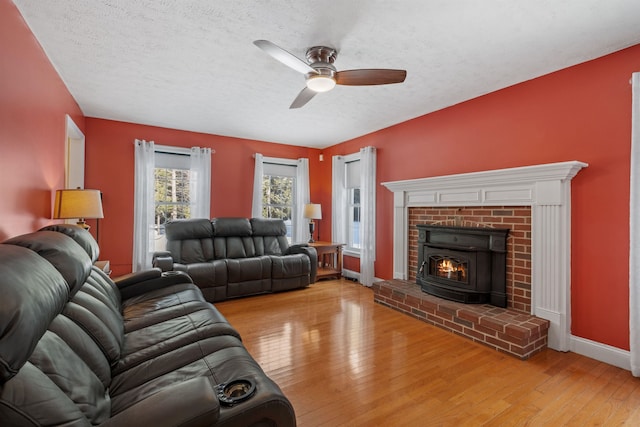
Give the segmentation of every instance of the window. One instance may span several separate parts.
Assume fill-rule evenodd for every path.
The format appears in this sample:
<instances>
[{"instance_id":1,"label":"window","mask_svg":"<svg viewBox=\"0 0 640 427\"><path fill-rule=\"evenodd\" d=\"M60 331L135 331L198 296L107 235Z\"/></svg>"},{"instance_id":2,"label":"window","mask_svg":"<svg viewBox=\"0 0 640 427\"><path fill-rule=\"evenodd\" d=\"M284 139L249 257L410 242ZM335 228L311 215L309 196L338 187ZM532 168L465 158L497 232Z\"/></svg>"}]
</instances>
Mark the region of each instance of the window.
<instances>
[{"instance_id":1,"label":"window","mask_svg":"<svg viewBox=\"0 0 640 427\"><path fill-rule=\"evenodd\" d=\"M165 250L164 223L173 218L209 217L211 200L210 190L211 184L211 148L192 147L186 148L163 146L156 146L154 142L135 139L134 224L133 254L132 267L134 272L146 269L151 266L151 256L154 250Z\"/></svg>"},{"instance_id":2,"label":"window","mask_svg":"<svg viewBox=\"0 0 640 427\"><path fill-rule=\"evenodd\" d=\"M308 159L290 159L265 157L257 152L255 156L254 190L253 197L252 216L257 217L284 219L289 242L299 242L308 240L308 222L302 217L304 204L309 202L308 169Z\"/></svg>"},{"instance_id":3,"label":"window","mask_svg":"<svg viewBox=\"0 0 640 427\"><path fill-rule=\"evenodd\" d=\"M347 198L345 209L346 209L345 215L347 235L345 241L346 243L345 252L357 256L361 248L361 201L360 197L361 167L359 153L348 156L345 156L345 162L344 167L346 194Z\"/></svg>"},{"instance_id":4,"label":"window","mask_svg":"<svg viewBox=\"0 0 640 427\"><path fill-rule=\"evenodd\" d=\"M263 167L262 198L262 216L265 218L278 218L284 220L287 230L287 238L290 243L293 237L292 232L292 227L295 216L295 206L294 199L296 184L296 166L279 163L270 163L265 161Z\"/></svg>"},{"instance_id":5,"label":"window","mask_svg":"<svg viewBox=\"0 0 640 427\"><path fill-rule=\"evenodd\" d=\"M360 188L352 188L348 190L347 218L348 225L347 248L350 250L359 250L361 246L360 243L360 217L361 213L360 208Z\"/></svg>"},{"instance_id":6,"label":"window","mask_svg":"<svg viewBox=\"0 0 640 427\"><path fill-rule=\"evenodd\" d=\"M375 147L363 147L359 152L344 156L332 156L332 193L333 197L332 216L332 240L346 244L343 254L360 258L360 270L358 274L358 280L366 286L371 286L374 280L374 269L376 246L376 205L375 201L376 185L376 152Z\"/></svg>"},{"instance_id":7,"label":"window","mask_svg":"<svg viewBox=\"0 0 640 427\"><path fill-rule=\"evenodd\" d=\"M154 174L154 220L153 231L154 251L166 250L166 242L164 225L168 220L191 218L191 205L190 182L191 175L190 166L190 154L188 149L181 150L174 148L156 146L154 156L155 163Z\"/></svg>"},{"instance_id":8,"label":"window","mask_svg":"<svg viewBox=\"0 0 640 427\"><path fill-rule=\"evenodd\" d=\"M155 224L160 225L165 223L169 219L190 218L190 170L166 168L155 168L154 174L155 188Z\"/></svg>"}]
</instances>

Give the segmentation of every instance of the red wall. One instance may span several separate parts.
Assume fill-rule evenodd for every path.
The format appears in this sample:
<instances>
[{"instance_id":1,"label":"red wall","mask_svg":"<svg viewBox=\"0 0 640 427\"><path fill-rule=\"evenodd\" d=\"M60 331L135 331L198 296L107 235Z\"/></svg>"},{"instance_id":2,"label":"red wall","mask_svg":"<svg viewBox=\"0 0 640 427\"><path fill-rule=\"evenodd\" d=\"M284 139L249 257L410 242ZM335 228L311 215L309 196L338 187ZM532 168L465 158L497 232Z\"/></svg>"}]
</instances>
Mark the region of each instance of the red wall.
<instances>
[{"instance_id":1,"label":"red wall","mask_svg":"<svg viewBox=\"0 0 640 427\"><path fill-rule=\"evenodd\" d=\"M215 152L212 156L211 217L237 216L248 218L251 214L254 163L253 154L257 152L269 157L296 158L307 157L310 161L310 182L320 182L317 174L318 150L313 149L198 133L91 118L86 118L86 148L85 187L100 189L103 193L103 205L105 216L100 222L100 242L102 258L109 259L114 276L131 272L132 255L134 188L134 139L151 140L160 145L187 147L197 146L214 148Z\"/></svg>"},{"instance_id":2,"label":"red wall","mask_svg":"<svg viewBox=\"0 0 640 427\"><path fill-rule=\"evenodd\" d=\"M64 187L65 115L69 114L80 129L84 128L84 118L77 104L61 80L11 0L0 0L0 91L0 219L0 241L13 236L33 231L51 222L52 191Z\"/></svg>"},{"instance_id":3,"label":"red wall","mask_svg":"<svg viewBox=\"0 0 640 427\"><path fill-rule=\"evenodd\" d=\"M629 348L628 306L629 186L631 123L631 73L640 70L640 44L611 55L508 88L323 150L326 159L337 154L349 154L368 144L378 148L377 179L382 182L573 160L589 163L572 181L572 334L581 337L625 349ZM377 244L376 277L392 278L392 243L393 196L382 185L377 190Z\"/></svg>"}]
</instances>

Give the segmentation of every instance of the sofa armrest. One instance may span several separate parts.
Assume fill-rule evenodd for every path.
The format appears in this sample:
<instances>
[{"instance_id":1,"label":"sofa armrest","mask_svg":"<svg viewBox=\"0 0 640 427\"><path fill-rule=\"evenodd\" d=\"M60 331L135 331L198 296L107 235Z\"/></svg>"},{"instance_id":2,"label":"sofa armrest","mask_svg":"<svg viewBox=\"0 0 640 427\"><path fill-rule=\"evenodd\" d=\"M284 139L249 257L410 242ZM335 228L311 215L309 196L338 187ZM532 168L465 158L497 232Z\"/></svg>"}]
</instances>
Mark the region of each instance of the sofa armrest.
<instances>
[{"instance_id":1,"label":"sofa armrest","mask_svg":"<svg viewBox=\"0 0 640 427\"><path fill-rule=\"evenodd\" d=\"M152 262L152 266L155 268L159 268L163 271L172 271L174 262L171 253L167 251L158 251L153 253Z\"/></svg>"},{"instance_id":2,"label":"sofa armrest","mask_svg":"<svg viewBox=\"0 0 640 427\"><path fill-rule=\"evenodd\" d=\"M165 287L180 283L193 283L188 274L176 271L162 272L157 268L154 269L146 270L125 275L114 279L114 281L120 292L123 300L151 291L151 290Z\"/></svg>"},{"instance_id":3,"label":"sofa armrest","mask_svg":"<svg viewBox=\"0 0 640 427\"><path fill-rule=\"evenodd\" d=\"M220 416L220 406L215 389L206 377L197 377L164 389L116 414L99 426L104 427L116 427L159 426L163 425L193 427L214 425Z\"/></svg>"},{"instance_id":4,"label":"sofa armrest","mask_svg":"<svg viewBox=\"0 0 640 427\"><path fill-rule=\"evenodd\" d=\"M298 254L300 253L305 254L309 257L310 261L310 283L315 283L317 277L318 259L317 252L315 248L305 243L300 244L295 244L290 246L287 250L285 254Z\"/></svg>"}]
</instances>

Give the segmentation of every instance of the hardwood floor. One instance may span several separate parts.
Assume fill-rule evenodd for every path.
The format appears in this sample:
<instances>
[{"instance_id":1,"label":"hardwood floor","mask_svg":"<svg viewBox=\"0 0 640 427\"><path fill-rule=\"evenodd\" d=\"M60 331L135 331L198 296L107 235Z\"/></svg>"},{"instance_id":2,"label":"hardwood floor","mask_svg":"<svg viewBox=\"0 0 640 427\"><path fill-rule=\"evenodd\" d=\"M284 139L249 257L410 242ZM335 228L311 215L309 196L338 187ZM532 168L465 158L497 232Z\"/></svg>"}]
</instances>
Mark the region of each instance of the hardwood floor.
<instances>
[{"instance_id":1,"label":"hardwood floor","mask_svg":"<svg viewBox=\"0 0 640 427\"><path fill-rule=\"evenodd\" d=\"M215 304L240 333L247 348L271 378L278 383L295 408L299 426L511 426L528 425L535 426L640 425L640 380L624 370L575 354L546 350L525 362L498 352L374 303L372 290L347 280L320 281L302 290L222 302Z\"/></svg>"}]
</instances>

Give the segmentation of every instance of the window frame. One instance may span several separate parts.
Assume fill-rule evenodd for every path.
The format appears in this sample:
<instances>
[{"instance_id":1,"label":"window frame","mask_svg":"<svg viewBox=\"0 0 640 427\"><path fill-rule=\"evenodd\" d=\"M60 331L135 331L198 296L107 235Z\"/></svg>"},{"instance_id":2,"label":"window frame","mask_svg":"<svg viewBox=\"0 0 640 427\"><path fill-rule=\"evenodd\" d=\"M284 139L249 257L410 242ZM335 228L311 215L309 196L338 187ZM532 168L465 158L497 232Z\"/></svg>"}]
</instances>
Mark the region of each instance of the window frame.
<instances>
[{"instance_id":1,"label":"window frame","mask_svg":"<svg viewBox=\"0 0 640 427\"><path fill-rule=\"evenodd\" d=\"M190 175L191 150L188 148L158 145L154 145L154 158L155 162L154 169L154 220L151 226L153 232L154 250L158 250L164 248L166 243L164 228L164 224L158 224L156 220L157 218L156 211L159 205L168 204L165 202L159 202L156 198L155 188L158 182L156 176L157 169L186 171ZM189 198L186 202L172 203L170 205L178 205L185 206L188 210L190 219L191 215L191 185L190 178L186 181ZM165 222L170 219L172 218L165 218Z\"/></svg>"},{"instance_id":2,"label":"window frame","mask_svg":"<svg viewBox=\"0 0 640 427\"><path fill-rule=\"evenodd\" d=\"M351 210L355 205L352 201L351 193L354 188L361 189L361 185L350 187L348 183L348 171L350 163L359 162L361 161L361 154L358 152L343 156L344 162L344 184L345 196L347 199L345 205L346 209L345 218L345 222L342 226L344 227L346 239L345 246L342 253L352 257L359 258L361 254L361 247L355 247L351 245L352 241L351 230L353 229L352 210ZM362 212L360 208L360 220L362 217ZM356 206L361 207L360 202ZM361 173L359 179L361 182Z\"/></svg>"},{"instance_id":3,"label":"window frame","mask_svg":"<svg viewBox=\"0 0 640 427\"><path fill-rule=\"evenodd\" d=\"M345 250L349 252L357 252L359 255L361 248L360 227L362 214L360 201L356 202L354 201L355 197L355 191L358 190L358 201L360 198L360 187L350 187L346 189L347 197L347 205L346 203L347 211L346 223L347 231L347 241L345 245ZM354 231L356 222L358 225L358 244L356 247L354 240ZM356 208L357 212L358 221L355 221L354 217L356 216Z\"/></svg>"},{"instance_id":4,"label":"window frame","mask_svg":"<svg viewBox=\"0 0 640 427\"><path fill-rule=\"evenodd\" d=\"M287 227L287 240L291 243L293 236L293 231L296 227L297 209L296 201L297 187L297 175L298 161L293 159L278 158L270 157L263 157L262 186L263 192L262 207L263 217L268 218L274 218L263 215L268 206L272 206L280 207L285 206L290 207L291 216L290 217L290 227ZM292 180L291 195L291 205L275 205L265 203L264 196L264 191L265 177L278 177L289 178Z\"/></svg>"}]
</instances>

